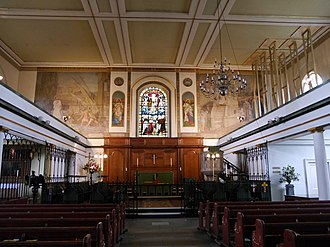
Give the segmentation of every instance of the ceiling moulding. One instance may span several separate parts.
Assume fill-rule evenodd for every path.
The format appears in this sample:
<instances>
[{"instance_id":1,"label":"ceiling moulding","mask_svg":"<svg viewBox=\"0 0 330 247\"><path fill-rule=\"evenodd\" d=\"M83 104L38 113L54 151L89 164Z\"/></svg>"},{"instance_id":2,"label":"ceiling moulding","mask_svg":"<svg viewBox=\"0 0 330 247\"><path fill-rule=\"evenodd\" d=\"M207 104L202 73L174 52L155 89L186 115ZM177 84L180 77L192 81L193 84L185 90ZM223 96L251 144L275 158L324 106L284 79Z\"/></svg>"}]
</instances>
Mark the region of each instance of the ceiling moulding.
<instances>
[{"instance_id":1,"label":"ceiling moulding","mask_svg":"<svg viewBox=\"0 0 330 247\"><path fill-rule=\"evenodd\" d=\"M110 68L105 67L101 68L87 67L38 67L37 70L37 72L109 72L110 70ZM25 67L24 69L26 69Z\"/></svg>"},{"instance_id":2,"label":"ceiling moulding","mask_svg":"<svg viewBox=\"0 0 330 247\"><path fill-rule=\"evenodd\" d=\"M21 69L21 67L19 63L18 63L10 56L0 47L0 56L2 57L9 63L14 67L19 70Z\"/></svg>"},{"instance_id":3,"label":"ceiling moulding","mask_svg":"<svg viewBox=\"0 0 330 247\"><path fill-rule=\"evenodd\" d=\"M174 68L160 68L156 67L152 68L148 67L97 67L99 68L91 67L32 67L34 68L28 67L21 67L20 70L29 71L37 69L37 72L78 72L76 71L85 72L103 72L120 71L127 72L125 71L132 72L191 72L199 74L208 73L213 70L212 69L208 68L184 68L180 67ZM240 68L241 71L245 71L245 74L251 72L252 74L252 69L245 70Z\"/></svg>"}]
</instances>

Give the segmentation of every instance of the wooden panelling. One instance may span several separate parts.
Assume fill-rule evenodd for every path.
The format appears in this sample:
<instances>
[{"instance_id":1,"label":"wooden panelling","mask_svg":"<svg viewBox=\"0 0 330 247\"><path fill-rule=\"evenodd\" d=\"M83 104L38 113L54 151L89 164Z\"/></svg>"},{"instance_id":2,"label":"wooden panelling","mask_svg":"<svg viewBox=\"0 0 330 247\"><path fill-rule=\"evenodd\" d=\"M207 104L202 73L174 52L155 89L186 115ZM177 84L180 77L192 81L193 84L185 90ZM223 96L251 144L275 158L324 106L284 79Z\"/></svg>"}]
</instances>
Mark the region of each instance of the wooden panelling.
<instances>
[{"instance_id":1,"label":"wooden panelling","mask_svg":"<svg viewBox=\"0 0 330 247\"><path fill-rule=\"evenodd\" d=\"M107 138L104 140L105 146L129 146L130 144L130 138L126 137L110 137L112 138Z\"/></svg>"},{"instance_id":2,"label":"wooden panelling","mask_svg":"<svg viewBox=\"0 0 330 247\"><path fill-rule=\"evenodd\" d=\"M104 170L103 175L108 177L105 179L109 182L126 181L126 177L125 173L126 169L126 165L128 158L128 150L112 149L106 149L106 153L108 154L108 158L104 160Z\"/></svg>"},{"instance_id":3,"label":"wooden panelling","mask_svg":"<svg viewBox=\"0 0 330 247\"><path fill-rule=\"evenodd\" d=\"M105 159L103 175L108 176L108 181L134 182L136 177L136 172L173 172L174 180L175 183L181 182L181 178L193 178L197 180L201 178L200 169L200 155L203 149L203 139L201 138L144 138L126 138L110 137L105 140L105 153L107 153L109 158Z\"/></svg>"},{"instance_id":4,"label":"wooden panelling","mask_svg":"<svg viewBox=\"0 0 330 247\"><path fill-rule=\"evenodd\" d=\"M199 149L191 149L185 148L180 150L180 154L182 163L182 177L185 178L192 178L196 180L200 180L201 178L200 165L200 158L201 150Z\"/></svg>"},{"instance_id":5,"label":"wooden panelling","mask_svg":"<svg viewBox=\"0 0 330 247\"><path fill-rule=\"evenodd\" d=\"M203 140L202 138L194 137L182 137L178 139L178 145L181 146L203 146Z\"/></svg>"}]
</instances>

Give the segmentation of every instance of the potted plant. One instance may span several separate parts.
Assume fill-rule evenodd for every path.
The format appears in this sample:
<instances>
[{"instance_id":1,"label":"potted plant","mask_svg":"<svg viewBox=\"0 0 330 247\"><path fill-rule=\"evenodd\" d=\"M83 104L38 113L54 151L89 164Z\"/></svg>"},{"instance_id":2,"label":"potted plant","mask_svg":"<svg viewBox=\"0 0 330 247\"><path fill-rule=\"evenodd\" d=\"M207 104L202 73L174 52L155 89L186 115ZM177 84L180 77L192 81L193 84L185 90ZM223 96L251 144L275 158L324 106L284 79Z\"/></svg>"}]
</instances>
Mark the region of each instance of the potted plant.
<instances>
[{"instance_id":1,"label":"potted plant","mask_svg":"<svg viewBox=\"0 0 330 247\"><path fill-rule=\"evenodd\" d=\"M281 173L280 172L281 177L279 181L281 183L288 183L285 185L286 189L286 195L294 195L294 185L290 183L293 181L299 181L299 180L298 176L301 174L296 173L294 167L290 165L286 166L288 167L283 167Z\"/></svg>"}]
</instances>

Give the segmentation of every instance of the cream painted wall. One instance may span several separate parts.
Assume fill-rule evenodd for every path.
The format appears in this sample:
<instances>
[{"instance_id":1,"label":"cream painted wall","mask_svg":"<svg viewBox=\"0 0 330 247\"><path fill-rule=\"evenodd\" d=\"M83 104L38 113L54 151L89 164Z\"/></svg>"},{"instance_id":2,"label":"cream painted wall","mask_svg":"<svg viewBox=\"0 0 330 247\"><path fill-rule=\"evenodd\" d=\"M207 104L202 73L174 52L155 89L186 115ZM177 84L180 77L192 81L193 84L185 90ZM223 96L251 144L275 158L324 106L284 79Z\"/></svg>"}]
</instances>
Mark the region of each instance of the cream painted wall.
<instances>
[{"instance_id":1,"label":"cream painted wall","mask_svg":"<svg viewBox=\"0 0 330 247\"><path fill-rule=\"evenodd\" d=\"M323 80L324 81L330 79L330 38L329 38L326 40L317 47L314 50L315 58L317 58L316 61L316 70Z\"/></svg>"},{"instance_id":2,"label":"cream painted wall","mask_svg":"<svg viewBox=\"0 0 330 247\"><path fill-rule=\"evenodd\" d=\"M0 72L4 77L3 82L7 85L9 86L16 91L18 90L18 84L19 74L19 70L16 68L4 58L5 57L0 56Z\"/></svg>"},{"instance_id":3,"label":"cream painted wall","mask_svg":"<svg viewBox=\"0 0 330 247\"><path fill-rule=\"evenodd\" d=\"M33 102L34 102L35 94L36 82L37 76L37 72L36 70L34 71L21 71L19 72L18 85L18 89L17 91L29 100Z\"/></svg>"}]
</instances>

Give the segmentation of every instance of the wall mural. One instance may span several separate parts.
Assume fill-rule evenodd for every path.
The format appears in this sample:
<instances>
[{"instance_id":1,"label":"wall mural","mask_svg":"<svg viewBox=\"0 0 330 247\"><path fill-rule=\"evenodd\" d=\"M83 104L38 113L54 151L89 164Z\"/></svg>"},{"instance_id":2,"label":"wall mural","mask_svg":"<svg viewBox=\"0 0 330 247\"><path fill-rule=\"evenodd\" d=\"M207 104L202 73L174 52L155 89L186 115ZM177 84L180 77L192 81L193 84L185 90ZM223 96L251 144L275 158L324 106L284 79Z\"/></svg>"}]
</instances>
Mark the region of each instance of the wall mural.
<instances>
[{"instance_id":1,"label":"wall mural","mask_svg":"<svg viewBox=\"0 0 330 247\"><path fill-rule=\"evenodd\" d=\"M113 127L123 127L124 123L125 95L118 91L113 93L113 99L111 105L113 114L110 120L109 112L110 108L110 94L109 90L110 86L110 76L108 72L39 72L37 76L37 81L35 99L36 104L43 109L87 137L109 133L109 120ZM194 127L199 120L199 130L200 136L207 138L218 138L228 133L253 120L254 120L253 98L252 87L252 76L246 78L248 81L248 88L246 92L237 96L227 96L217 101L213 101L203 96L198 89L197 96L197 107L198 115L194 110L194 98L192 93L188 92L182 95L183 127ZM155 133L159 136L167 136L167 122L164 124L157 122L159 127ZM143 137L144 125L139 121L139 135ZM205 74L197 74L197 85L205 76Z\"/></svg>"},{"instance_id":2,"label":"wall mural","mask_svg":"<svg viewBox=\"0 0 330 247\"><path fill-rule=\"evenodd\" d=\"M194 112L195 107L194 96L192 93L188 92L187 92L182 95L182 100L183 118L183 127L194 127L195 125L195 110Z\"/></svg>"},{"instance_id":3,"label":"wall mural","mask_svg":"<svg viewBox=\"0 0 330 247\"><path fill-rule=\"evenodd\" d=\"M113 94L112 99L112 127L124 127L124 118L125 100L125 96L123 92L117 91Z\"/></svg>"},{"instance_id":4,"label":"wall mural","mask_svg":"<svg viewBox=\"0 0 330 247\"><path fill-rule=\"evenodd\" d=\"M230 132L253 120L254 119L253 102L252 82L252 78L246 78L248 81L248 87L245 93L238 95L229 95L220 99L221 100L214 101L205 97L198 89L197 99L198 101L199 131L201 135L206 138L218 138L225 135ZM205 74L198 74L197 77L197 84L199 85L200 81L205 80Z\"/></svg>"},{"instance_id":5,"label":"wall mural","mask_svg":"<svg viewBox=\"0 0 330 247\"><path fill-rule=\"evenodd\" d=\"M108 125L109 123L109 97L110 93L109 90L110 76L108 72L39 72L37 76L37 81L35 99L35 104L87 137L90 137L96 134L105 133L109 131Z\"/></svg>"}]
</instances>

